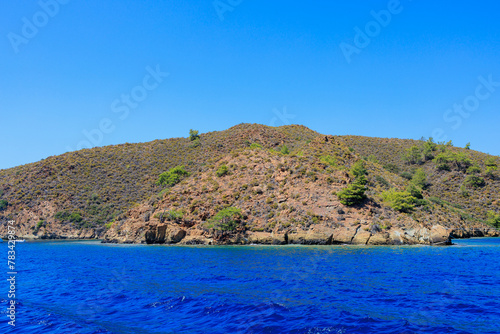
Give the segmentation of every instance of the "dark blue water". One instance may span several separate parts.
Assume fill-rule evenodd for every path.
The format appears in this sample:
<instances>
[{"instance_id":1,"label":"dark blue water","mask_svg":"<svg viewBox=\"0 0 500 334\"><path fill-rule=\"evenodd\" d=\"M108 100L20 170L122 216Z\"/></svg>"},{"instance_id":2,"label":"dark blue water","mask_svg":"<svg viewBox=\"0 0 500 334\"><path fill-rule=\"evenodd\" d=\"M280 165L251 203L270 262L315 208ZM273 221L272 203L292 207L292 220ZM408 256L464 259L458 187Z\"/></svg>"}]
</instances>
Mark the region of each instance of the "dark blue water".
<instances>
[{"instance_id":1,"label":"dark blue water","mask_svg":"<svg viewBox=\"0 0 500 334\"><path fill-rule=\"evenodd\" d=\"M191 247L102 245L94 242L60 242L17 244L17 293L18 299L15 331L7 323L6 311L8 286L5 279L0 286L1 313L0 332L41 333L348 333L500 333L500 239L480 239L457 241L458 245L450 247L364 247L348 246L314 247L285 246L275 247ZM7 245L3 243L0 248L3 272L6 278Z\"/></svg>"}]
</instances>

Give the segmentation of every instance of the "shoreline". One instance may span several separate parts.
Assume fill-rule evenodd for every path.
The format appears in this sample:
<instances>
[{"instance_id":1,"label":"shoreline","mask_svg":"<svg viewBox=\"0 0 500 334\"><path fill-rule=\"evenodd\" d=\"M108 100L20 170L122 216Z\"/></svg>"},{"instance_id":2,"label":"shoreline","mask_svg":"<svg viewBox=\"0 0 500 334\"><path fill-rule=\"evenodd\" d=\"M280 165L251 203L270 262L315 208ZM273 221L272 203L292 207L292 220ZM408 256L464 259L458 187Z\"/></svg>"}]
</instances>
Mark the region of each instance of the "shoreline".
<instances>
[{"instance_id":1,"label":"shoreline","mask_svg":"<svg viewBox=\"0 0 500 334\"><path fill-rule=\"evenodd\" d=\"M156 243L152 244L142 243L128 243L110 242L105 239L72 239L68 238L38 239L24 239L26 243L49 243L53 242L58 243L67 243L90 242L97 244L107 245L132 246L149 246L188 247L201 247L205 248L222 247L256 247L254 246L279 247L287 246L296 247L315 247L319 246L324 247L337 246L346 247L344 246L367 247L402 247L424 246L431 247L437 247L456 246L457 244L452 242L455 240L474 240L495 239L499 239L499 236L473 236L475 237L451 238L449 243L444 242L435 244L388 244L372 245L347 243L331 244L307 244L303 243L275 244L251 243L245 244L238 243L230 244L190 244L168 243ZM7 241L2 238L3 242L2 243Z\"/></svg>"}]
</instances>

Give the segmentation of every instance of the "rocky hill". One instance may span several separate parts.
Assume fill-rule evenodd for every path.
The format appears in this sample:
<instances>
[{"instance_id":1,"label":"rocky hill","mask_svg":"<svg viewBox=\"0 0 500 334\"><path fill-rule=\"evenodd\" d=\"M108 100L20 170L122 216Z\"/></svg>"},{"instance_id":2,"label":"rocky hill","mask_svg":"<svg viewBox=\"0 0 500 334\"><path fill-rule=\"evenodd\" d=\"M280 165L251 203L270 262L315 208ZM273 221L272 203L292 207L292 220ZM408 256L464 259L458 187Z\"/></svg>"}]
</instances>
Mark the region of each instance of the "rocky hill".
<instances>
[{"instance_id":1,"label":"rocky hill","mask_svg":"<svg viewBox=\"0 0 500 334\"><path fill-rule=\"evenodd\" d=\"M6 236L6 220L15 219L19 237L39 239L48 238L103 238L108 242L206 244L246 244L250 243L283 244L291 243L312 244L354 243L359 244L445 244L451 236L461 237L499 234L494 227L500 222L498 194L500 184L496 168L500 159L478 152L457 148L430 140L420 141L358 137L324 136L302 126L269 127L261 125L242 124L224 131L137 144L126 144L67 153L35 163L0 171L0 236Z\"/></svg>"}]
</instances>

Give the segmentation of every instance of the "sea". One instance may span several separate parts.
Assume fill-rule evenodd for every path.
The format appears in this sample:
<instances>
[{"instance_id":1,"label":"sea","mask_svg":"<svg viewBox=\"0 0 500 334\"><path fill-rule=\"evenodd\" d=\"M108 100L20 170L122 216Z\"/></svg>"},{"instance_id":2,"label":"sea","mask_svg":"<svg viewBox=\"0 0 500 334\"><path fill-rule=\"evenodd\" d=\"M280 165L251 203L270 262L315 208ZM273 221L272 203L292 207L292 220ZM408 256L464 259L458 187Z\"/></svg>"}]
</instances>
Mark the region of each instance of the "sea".
<instances>
[{"instance_id":1,"label":"sea","mask_svg":"<svg viewBox=\"0 0 500 334\"><path fill-rule=\"evenodd\" d=\"M0 333L286 333L295 334L336 333L340 334L355 333L500 333L500 238L454 240L455 245L438 247L425 246L215 246L120 245L102 244L97 241L53 241L17 243L15 249L15 275L9 275L7 242L0 243L0 267L4 278L0 286Z\"/></svg>"}]
</instances>

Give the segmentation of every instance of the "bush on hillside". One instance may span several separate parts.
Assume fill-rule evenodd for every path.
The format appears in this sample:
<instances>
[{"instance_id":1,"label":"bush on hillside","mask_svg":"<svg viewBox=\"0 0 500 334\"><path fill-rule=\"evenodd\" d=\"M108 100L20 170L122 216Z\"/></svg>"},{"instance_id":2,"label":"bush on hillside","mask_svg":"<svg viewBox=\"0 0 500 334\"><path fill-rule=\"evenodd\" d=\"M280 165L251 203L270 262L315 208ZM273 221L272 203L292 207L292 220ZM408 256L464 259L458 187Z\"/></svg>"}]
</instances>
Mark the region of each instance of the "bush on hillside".
<instances>
[{"instance_id":1,"label":"bush on hillside","mask_svg":"<svg viewBox=\"0 0 500 334\"><path fill-rule=\"evenodd\" d=\"M341 203L347 206L352 206L358 204L362 202L367 198L365 194L366 188L363 183L359 182L360 181L356 181L351 184L337 193L337 197L338 197Z\"/></svg>"},{"instance_id":2,"label":"bush on hillside","mask_svg":"<svg viewBox=\"0 0 500 334\"><path fill-rule=\"evenodd\" d=\"M427 177L426 173L421 169L417 169L411 180L411 183L417 187L417 188L424 189L428 186Z\"/></svg>"},{"instance_id":3,"label":"bush on hillside","mask_svg":"<svg viewBox=\"0 0 500 334\"><path fill-rule=\"evenodd\" d=\"M192 141L196 140L200 138L199 133L199 131L197 130L190 129L189 134L189 139Z\"/></svg>"},{"instance_id":4,"label":"bush on hillside","mask_svg":"<svg viewBox=\"0 0 500 334\"><path fill-rule=\"evenodd\" d=\"M189 175L189 174L184 168L184 166L178 166L176 167L170 169L170 170L159 175L159 180L158 178L157 183L158 185L162 185L173 186L178 183L185 177Z\"/></svg>"},{"instance_id":5,"label":"bush on hillside","mask_svg":"<svg viewBox=\"0 0 500 334\"><path fill-rule=\"evenodd\" d=\"M351 167L350 171L351 175L355 178L358 178L367 174L367 170L365 166L365 164L363 160L359 160Z\"/></svg>"},{"instance_id":6,"label":"bush on hillside","mask_svg":"<svg viewBox=\"0 0 500 334\"><path fill-rule=\"evenodd\" d=\"M494 211L489 211L487 215L487 223L492 226L496 228L500 228L500 214L496 214Z\"/></svg>"},{"instance_id":7,"label":"bush on hillside","mask_svg":"<svg viewBox=\"0 0 500 334\"><path fill-rule=\"evenodd\" d=\"M222 177L228 174L229 172L229 170L227 166L226 165L222 165L217 169L216 174L218 177Z\"/></svg>"},{"instance_id":8,"label":"bush on hillside","mask_svg":"<svg viewBox=\"0 0 500 334\"><path fill-rule=\"evenodd\" d=\"M484 178L474 175L469 175L465 180L465 184L469 186L477 188L485 186L486 183L485 182Z\"/></svg>"},{"instance_id":9,"label":"bush on hillside","mask_svg":"<svg viewBox=\"0 0 500 334\"><path fill-rule=\"evenodd\" d=\"M395 210L408 213L414 210L417 199L408 192L399 192L394 189L392 189L382 193L382 197L384 201L391 207Z\"/></svg>"},{"instance_id":10,"label":"bush on hillside","mask_svg":"<svg viewBox=\"0 0 500 334\"><path fill-rule=\"evenodd\" d=\"M238 226L243 216L240 209L235 207L229 207L221 210L205 224L205 227L210 229L211 228L218 230L225 231L234 231Z\"/></svg>"},{"instance_id":11,"label":"bush on hillside","mask_svg":"<svg viewBox=\"0 0 500 334\"><path fill-rule=\"evenodd\" d=\"M283 154L288 155L290 152L287 146L285 145L284 144L281 148L280 152Z\"/></svg>"}]
</instances>

